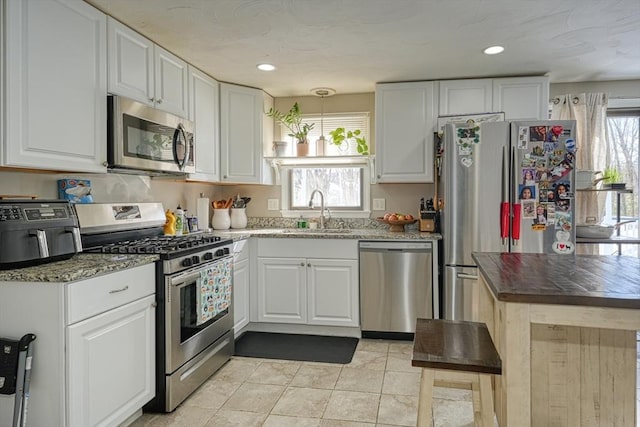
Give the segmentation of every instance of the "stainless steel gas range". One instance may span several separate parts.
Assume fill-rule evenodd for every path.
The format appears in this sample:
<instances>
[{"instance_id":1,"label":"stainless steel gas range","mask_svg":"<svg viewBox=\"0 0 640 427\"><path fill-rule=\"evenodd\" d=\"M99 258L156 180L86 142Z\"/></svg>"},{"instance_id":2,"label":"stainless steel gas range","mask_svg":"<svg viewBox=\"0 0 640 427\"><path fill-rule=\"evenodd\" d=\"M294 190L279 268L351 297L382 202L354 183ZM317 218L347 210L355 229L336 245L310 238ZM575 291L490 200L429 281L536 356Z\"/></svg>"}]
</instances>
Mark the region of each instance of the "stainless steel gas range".
<instances>
[{"instance_id":1,"label":"stainless steel gas range","mask_svg":"<svg viewBox=\"0 0 640 427\"><path fill-rule=\"evenodd\" d=\"M111 203L101 204L75 205L85 252L158 254L160 259L156 264L156 296L157 300L156 319L156 397L143 409L156 412L171 412L188 396L228 360L234 353L232 271L232 241L205 233L196 233L183 236L162 236L162 226L165 221L164 209L160 203Z\"/></svg>"}]
</instances>

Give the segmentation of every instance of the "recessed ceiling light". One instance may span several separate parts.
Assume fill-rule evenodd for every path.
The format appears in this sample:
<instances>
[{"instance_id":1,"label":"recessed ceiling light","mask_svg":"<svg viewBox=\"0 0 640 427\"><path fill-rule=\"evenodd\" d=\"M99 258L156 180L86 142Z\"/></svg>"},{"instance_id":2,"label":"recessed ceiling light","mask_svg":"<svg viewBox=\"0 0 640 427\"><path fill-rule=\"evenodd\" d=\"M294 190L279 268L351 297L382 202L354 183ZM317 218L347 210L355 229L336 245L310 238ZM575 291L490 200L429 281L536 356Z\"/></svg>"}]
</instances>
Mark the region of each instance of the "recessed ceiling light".
<instances>
[{"instance_id":1,"label":"recessed ceiling light","mask_svg":"<svg viewBox=\"0 0 640 427\"><path fill-rule=\"evenodd\" d=\"M257 67L259 70L266 71L271 71L275 70L276 67L274 65L266 63L261 63L263 64L258 64Z\"/></svg>"},{"instance_id":2,"label":"recessed ceiling light","mask_svg":"<svg viewBox=\"0 0 640 427\"><path fill-rule=\"evenodd\" d=\"M503 52L505 50L504 47L500 46L490 46L492 47L487 47L483 52L488 55L498 54Z\"/></svg>"}]
</instances>

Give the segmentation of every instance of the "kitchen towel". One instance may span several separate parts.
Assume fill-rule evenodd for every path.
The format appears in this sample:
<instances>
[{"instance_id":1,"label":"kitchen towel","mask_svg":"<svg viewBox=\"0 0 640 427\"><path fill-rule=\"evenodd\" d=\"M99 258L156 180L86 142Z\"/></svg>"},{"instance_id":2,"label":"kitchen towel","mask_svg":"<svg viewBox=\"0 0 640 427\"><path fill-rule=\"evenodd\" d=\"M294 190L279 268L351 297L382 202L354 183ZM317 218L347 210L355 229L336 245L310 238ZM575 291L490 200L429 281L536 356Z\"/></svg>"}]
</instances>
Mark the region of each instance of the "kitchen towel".
<instances>
[{"instance_id":1,"label":"kitchen towel","mask_svg":"<svg viewBox=\"0 0 640 427\"><path fill-rule=\"evenodd\" d=\"M199 309L198 318L195 325L200 325L212 319L221 312L229 308L231 303L232 283L232 259L227 259L217 263L201 272L197 287L197 301Z\"/></svg>"}]
</instances>

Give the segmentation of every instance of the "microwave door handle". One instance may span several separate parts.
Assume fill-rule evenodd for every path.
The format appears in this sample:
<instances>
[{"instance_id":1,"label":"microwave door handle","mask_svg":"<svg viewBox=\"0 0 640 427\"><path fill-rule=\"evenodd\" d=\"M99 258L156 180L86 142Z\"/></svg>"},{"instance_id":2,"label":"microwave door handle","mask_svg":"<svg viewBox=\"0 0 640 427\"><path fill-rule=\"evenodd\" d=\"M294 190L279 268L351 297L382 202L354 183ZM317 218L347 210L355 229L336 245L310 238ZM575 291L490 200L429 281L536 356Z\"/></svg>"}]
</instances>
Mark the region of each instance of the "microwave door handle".
<instances>
[{"instance_id":1,"label":"microwave door handle","mask_svg":"<svg viewBox=\"0 0 640 427\"><path fill-rule=\"evenodd\" d=\"M46 234L44 230L38 229L28 231L30 235L36 237L38 244L39 252L41 258L49 258L49 252L47 242Z\"/></svg>"},{"instance_id":2,"label":"microwave door handle","mask_svg":"<svg viewBox=\"0 0 640 427\"><path fill-rule=\"evenodd\" d=\"M173 149L174 161L179 167L181 171L185 168L189 153L189 146L188 142L186 138L186 133L182 124L178 124L178 126L175 131L173 141ZM179 135L182 135L182 139L184 140L184 155L182 161L178 158L178 153L177 151L178 147Z\"/></svg>"}]
</instances>

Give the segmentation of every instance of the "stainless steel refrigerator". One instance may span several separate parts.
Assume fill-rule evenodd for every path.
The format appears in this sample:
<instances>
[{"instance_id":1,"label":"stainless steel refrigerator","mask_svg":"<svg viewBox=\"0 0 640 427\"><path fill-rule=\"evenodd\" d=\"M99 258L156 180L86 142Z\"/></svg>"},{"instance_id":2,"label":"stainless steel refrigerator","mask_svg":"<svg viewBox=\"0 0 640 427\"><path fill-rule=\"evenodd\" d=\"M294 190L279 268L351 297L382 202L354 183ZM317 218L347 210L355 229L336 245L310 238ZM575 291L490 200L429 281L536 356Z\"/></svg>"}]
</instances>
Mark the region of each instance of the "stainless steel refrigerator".
<instances>
[{"instance_id":1,"label":"stainless steel refrigerator","mask_svg":"<svg viewBox=\"0 0 640 427\"><path fill-rule=\"evenodd\" d=\"M471 256L474 251L493 252L555 253L571 256L575 251L574 172L576 146L575 121L559 121L504 122L452 124L445 125L443 139L444 150L441 174L444 193L444 205L442 215L442 230L444 249L443 318L456 320L473 320L472 294L479 273Z\"/></svg>"}]
</instances>

